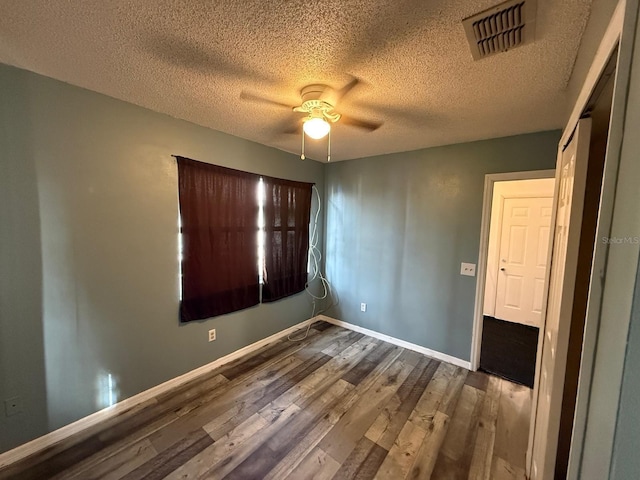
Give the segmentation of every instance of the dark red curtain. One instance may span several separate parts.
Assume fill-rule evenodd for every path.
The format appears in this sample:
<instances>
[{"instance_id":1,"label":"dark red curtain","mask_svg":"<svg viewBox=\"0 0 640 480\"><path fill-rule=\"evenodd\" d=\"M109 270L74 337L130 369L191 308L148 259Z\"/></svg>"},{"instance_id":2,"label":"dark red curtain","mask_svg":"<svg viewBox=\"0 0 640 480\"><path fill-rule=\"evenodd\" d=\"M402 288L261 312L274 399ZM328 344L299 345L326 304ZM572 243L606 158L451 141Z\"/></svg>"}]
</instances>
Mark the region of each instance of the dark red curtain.
<instances>
[{"instance_id":1,"label":"dark red curtain","mask_svg":"<svg viewBox=\"0 0 640 480\"><path fill-rule=\"evenodd\" d=\"M262 295L263 302L271 302L303 291L307 281L307 268L308 258L310 213L312 192L312 184L271 178L263 177L266 197L264 207L265 237L265 267Z\"/></svg>"},{"instance_id":2,"label":"dark red curtain","mask_svg":"<svg viewBox=\"0 0 640 480\"><path fill-rule=\"evenodd\" d=\"M259 304L259 284L257 260L257 227L258 210L257 187L259 179L257 175L208 164L177 156L178 167L180 215L182 228L183 255L182 260L182 299L180 309L181 322L197 320L225 314Z\"/></svg>"}]
</instances>

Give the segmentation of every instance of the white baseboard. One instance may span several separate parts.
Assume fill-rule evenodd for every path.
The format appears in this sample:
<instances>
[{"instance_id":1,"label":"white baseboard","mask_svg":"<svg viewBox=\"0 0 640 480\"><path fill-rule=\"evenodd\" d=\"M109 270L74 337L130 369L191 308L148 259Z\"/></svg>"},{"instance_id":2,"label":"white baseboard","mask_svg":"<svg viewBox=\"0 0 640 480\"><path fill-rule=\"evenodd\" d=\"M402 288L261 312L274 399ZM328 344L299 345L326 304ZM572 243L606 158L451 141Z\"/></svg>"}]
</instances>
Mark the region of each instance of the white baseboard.
<instances>
[{"instance_id":1,"label":"white baseboard","mask_svg":"<svg viewBox=\"0 0 640 480\"><path fill-rule=\"evenodd\" d=\"M436 351L384 334L362 327L339 320L323 315L318 315L317 319L326 321L326 322L376 338L401 347L406 348L436 359L470 370L470 362Z\"/></svg>"},{"instance_id":2,"label":"white baseboard","mask_svg":"<svg viewBox=\"0 0 640 480\"><path fill-rule=\"evenodd\" d=\"M133 407L181 385L202 375L279 339L320 319L319 317L313 317L231 353L214 361L165 382L119 402L110 407L105 408L58 429L17 447L4 453L0 454L0 469L53 445L69 437L121 413Z\"/></svg>"}]
</instances>

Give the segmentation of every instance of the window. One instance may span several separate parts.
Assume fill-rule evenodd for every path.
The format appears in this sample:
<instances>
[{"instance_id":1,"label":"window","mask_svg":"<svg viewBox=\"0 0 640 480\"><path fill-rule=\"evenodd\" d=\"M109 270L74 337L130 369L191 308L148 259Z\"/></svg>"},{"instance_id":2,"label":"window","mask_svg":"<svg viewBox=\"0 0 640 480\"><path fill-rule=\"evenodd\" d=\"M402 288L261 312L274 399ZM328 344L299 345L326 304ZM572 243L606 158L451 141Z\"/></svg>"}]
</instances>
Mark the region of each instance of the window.
<instances>
[{"instance_id":1,"label":"window","mask_svg":"<svg viewBox=\"0 0 640 480\"><path fill-rule=\"evenodd\" d=\"M305 290L307 280L310 211L312 191L311 184L272 178L263 176L264 186L264 219L265 241L264 281L262 295L262 302L272 302Z\"/></svg>"},{"instance_id":2,"label":"window","mask_svg":"<svg viewBox=\"0 0 640 480\"><path fill-rule=\"evenodd\" d=\"M212 317L250 307L259 303L259 281L255 257L257 249L256 220L258 212L257 193L258 176L256 175L178 157L180 217L182 228L182 299L180 309L180 319L184 322Z\"/></svg>"},{"instance_id":3,"label":"window","mask_svg":"<svg viewBox=\"0 0 640 480\"><path fill-rule=\"evenodd\" d=\"M180 317L182 322L203 319L250 307L259 303L261 284L263 302L272 302L304 290L307 279L307 261L309 242L309 227L312 184L271 178L191 160L183 157L176 157L178 162L180 217L181 300Z\"/></svg>"}]
</instances>

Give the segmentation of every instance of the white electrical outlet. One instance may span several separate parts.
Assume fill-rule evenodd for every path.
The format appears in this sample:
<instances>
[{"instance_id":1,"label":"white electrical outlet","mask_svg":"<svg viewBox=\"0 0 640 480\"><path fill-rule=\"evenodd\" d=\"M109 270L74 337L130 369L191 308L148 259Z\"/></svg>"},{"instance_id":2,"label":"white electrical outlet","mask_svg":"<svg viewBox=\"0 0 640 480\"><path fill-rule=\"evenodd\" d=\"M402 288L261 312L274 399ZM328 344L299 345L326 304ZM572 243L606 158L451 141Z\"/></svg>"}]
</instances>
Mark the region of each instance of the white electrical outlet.
<instances>
[{"instance_id":1,"label":"white electrical outlet","mask_svg":"<svg viewBox=\"0 0 640 480\"><path fill-rule=\"evenodd\" d=\"M460 274L462 275L475 277L476 268L476 264L468 263L464 263L464 261L461 265L461 269Z\"/></svg>"},{"instance_id":2,"label":"white electrical outlet","mask_svg":"<svg viewBox=\"0 0 640 480\"><path fill-rule=\"evenodd\" d=\"M208 336L209 342L215 341L216 339L216 329L212 329L208 331Z\"/></svg>"},{"instance_id":3,"label":"white electrical outlet","mask_svg":"<svg viewBox=\"0 0 640 480\"><path fill-rule=\"evenodd\" d=\"M362 312L366 312L367 308L367 304L365 303L361 303L360 307L360 311Z\"/></svg>"}]
</instances>

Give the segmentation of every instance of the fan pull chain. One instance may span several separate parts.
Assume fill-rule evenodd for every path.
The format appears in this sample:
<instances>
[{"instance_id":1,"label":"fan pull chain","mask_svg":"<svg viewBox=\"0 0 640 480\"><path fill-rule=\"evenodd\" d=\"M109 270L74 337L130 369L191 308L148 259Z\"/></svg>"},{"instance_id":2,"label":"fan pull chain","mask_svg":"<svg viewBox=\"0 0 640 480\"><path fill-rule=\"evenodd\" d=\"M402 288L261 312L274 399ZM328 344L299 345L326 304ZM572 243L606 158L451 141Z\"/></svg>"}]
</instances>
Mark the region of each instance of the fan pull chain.
<instances>
[{"instance_id":1,"label":"fan pull chain","mask_svg":"<svg viewBox=\"0 0 640 480\"><path fill-rule=\"evenodd\" d=\"M328 137L328 154L327 161L330 162L331 158L331 130L329 130Z\"/></svg>"},{"instance_id":2,"label":"fan pull chain","mask_svg":"<svg viewBox=\"0 0 640 480\"><path fill-rule=\"evenodd\" d=\"M305 149L305 143L304 139L305 135L304 130L302 132L302 150L301 157L300 155L301 160L305 160L305 158L306 158L304 153Z\"/></svg>"}]
</instances>

